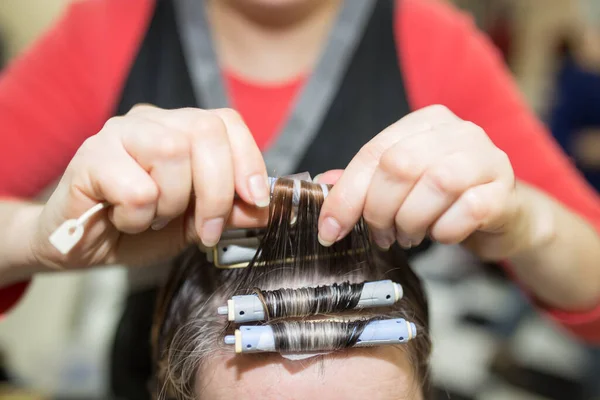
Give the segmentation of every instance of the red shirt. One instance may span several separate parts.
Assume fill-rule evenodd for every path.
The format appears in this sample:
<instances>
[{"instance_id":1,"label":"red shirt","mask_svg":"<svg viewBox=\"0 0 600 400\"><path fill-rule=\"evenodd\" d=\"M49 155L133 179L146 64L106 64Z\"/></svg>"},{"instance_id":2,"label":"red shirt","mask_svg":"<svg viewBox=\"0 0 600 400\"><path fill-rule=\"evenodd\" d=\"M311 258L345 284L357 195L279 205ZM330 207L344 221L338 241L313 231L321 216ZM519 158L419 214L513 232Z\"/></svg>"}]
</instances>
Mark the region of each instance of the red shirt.
<instances>
[{"instance_id":1,"label":"red shirt","mask_svg":"<svg viewBox=\"0 0 600 400\"><path fill-rule=\"evenodd\" d=\"M154 0L87 0L74 3L59 23L5 70L0 80L0 119L4 133L0 138L0 195L15 197L31 197L60 176L77 149L87 137L98 132L114 111L123 85L152 15ZM495 144L509 155L517 178L543 190L588 221L600 231L600 199L584 180L525 103L504 65L502 58L484 35L478 32L470 19L448 6L433 0L400 0L395 17L395 38L411 107L417 109L433 104L444 104L462 118L483 127ZM303 83L302 78L275 86L264 86L243 80L225 72L226 82L233 106L242 114L260 147L265 150L275 139L289 111L292 99ZM582 338L600 341L600 307L587 313L567 313L548 311L553 318ZM10 308L22 294L26 284L18 284L0 291L0 313Z\"/></svg>"}]
</instances>

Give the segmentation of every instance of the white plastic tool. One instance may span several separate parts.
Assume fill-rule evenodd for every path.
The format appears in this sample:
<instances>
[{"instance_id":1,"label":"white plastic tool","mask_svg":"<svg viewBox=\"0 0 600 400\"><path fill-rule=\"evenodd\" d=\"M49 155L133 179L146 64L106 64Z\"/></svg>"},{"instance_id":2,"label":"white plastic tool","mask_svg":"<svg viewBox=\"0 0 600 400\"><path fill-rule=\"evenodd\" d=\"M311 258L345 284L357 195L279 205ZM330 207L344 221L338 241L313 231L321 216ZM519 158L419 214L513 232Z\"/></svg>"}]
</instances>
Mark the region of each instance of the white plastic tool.
<instances>
[{"instance_id":1,"label":"white plastic tool","mask_svg":"<svg viewBox=\"0 0 600 400\"><path fill-rule=\"evenodd\" d=\"M50 243L62 254L65 255L69 253L72 249L81 239L85 231L85 223L94 215L108 206L108 203L99 203L91 208L78 218L67 220L54 231L49 238Z\"/></svg>"}]
</instances>

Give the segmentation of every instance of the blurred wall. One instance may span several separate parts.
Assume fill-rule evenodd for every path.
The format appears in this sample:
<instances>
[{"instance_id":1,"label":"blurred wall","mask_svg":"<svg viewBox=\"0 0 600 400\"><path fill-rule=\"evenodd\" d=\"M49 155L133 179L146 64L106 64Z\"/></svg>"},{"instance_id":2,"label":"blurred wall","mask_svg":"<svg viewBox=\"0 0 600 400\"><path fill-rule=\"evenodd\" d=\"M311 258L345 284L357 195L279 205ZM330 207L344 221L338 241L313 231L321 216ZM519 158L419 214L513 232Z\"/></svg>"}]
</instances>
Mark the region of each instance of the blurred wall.
<instances>
[{"instance_id":1,"label":"blurred wall","mask_svg":"<svg viewBox=\"0 0 600 400\"><path fill-rule=\"evenodd\" d=\"M446 0L472 13L478 25L483 25L487 14L490 10L504 8L508 10L511 21L512 35L511 51L509 55L511 69L520 88L525 98L538 114L545 115L552 95L552 87L556 70L556 51L558 43L579 29L584 21L584 14L582 10L595 8L589 6L600 2L599 0Z\"/></svg>"},{"instance_id":2,"label":"blurred wall","mask_svg":"<svg viewBox=\"0 0 600 400\"><path fill-rule=\"evenodd\" d=\"M12 57L29 44L54 21L64 8L71 0L2 0L0 3L0 29L5 36L7 57Z\"/></svg>"},{"instance_id":3,"label":"blurred wall","mask_svg":"<svg viewBox=\"0 0 600 400\"><path fill-rule=\"evenodd\" d=\"M552 96L552 87L556 70L556 51L560 41L574 34L581 26L583 20L580 10L580 0L511 0L514 6L515 28L515 51L512 55L514 72L520 87L530 104L542 115L546 114L549 100Z\"/></svg>"}]
</instances>

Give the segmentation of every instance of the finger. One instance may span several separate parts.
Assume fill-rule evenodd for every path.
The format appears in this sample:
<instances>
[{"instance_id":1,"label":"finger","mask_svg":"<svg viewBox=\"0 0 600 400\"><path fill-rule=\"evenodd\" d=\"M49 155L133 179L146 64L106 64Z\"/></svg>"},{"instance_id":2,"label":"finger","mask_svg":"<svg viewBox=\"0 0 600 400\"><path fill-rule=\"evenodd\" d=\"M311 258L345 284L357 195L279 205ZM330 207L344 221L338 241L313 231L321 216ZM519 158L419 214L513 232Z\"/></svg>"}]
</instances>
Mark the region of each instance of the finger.
<instances>
[{"instance_id":1,"label":"finger","mask_svg":"<svg viewBox=\"0 0 600 400\"><path fill-rule=\"evenodd\" d=\"M216 245L220 238L227 218L232 209L234 196L234 172L231 149L225 125L218 116L210 113L200 113L195 124L191 125L192 149L192 178L196 199L195 215L197 232L203 244L208 247Z\"/></svg>"},{"instance_id":2,"label":"finger","mask_svg":"<svg viewBox=\"0 0 600 400\"><path fill-rule=\"evenodd\" d=\"M335 170L330 170L323 173L319 174L313 178L313 182L315 183L330 184L332 185L336 183L344 172L345 171L341 169L337 169Z\"/></svg>"},{"instance_id":3,"label":"finger","mask_svg":"<svg viewBox=\"0 0 600 400\"><path fill-rule=\"evenodd\" d=\"M192 186L192 176L190 158L190 146L187 136L183 133L148 119L129 116L123 120L126 125L122 140L124 148L150 175L157 185L159 190L159 194L155 219L152 225L152 229L161 229L171 220L184 213L187 208L190 199Z\"/></svg>"},{"instance_id":4,"label":"finger","mask_svg":"<svg viewBox=\"0 0 600 400\"><path fill-rule=\"evenodd\" d=\"M144 116L153 115L155 112L160 111L167 111L149 103L139 103L135 105L134 105L126 115L131 116L137 115L140 116Z\"/></svg>"},{"instance_id":5,"label":"finger","mask_svg":"<svg viewBox=\"0 0 600 400\"><path fill-rule=\"evenodd\" d=\"M323 205L319 221L319 240L323 246L328 246L345 236L357 222L363 212L368 188L375 170L383 153L389 148L404 138L432 130L436 126L453 123L459 119L446 108L436 106L419 111L404 118L384 130L363 147L351 161L338 181L329 194ZM429 121L436 121L434 125Z\"/></svg>"},{"instance_id":6,"label":"finger","mask_svg":"<svg viewBox=\"0 0 600 400\"><path fill-rule=\"evenodd\" d=\"M379 167L375 172L367 192L363 214L364 218L370 229L373 239L378 246L384 249L388 249L396 239L394 218L401 204L424 169L424 164L411 161L412 157L401 156L399 149L392 149L382 157Z\"/></svg>"},{"instance_id":7,"label":"finger","mask_svg":"<svg viewBox=\"0 0 600 400\"><path fill-rule=\"evenodd\" d=\"M109 218L118 230L127 233L133 234L145 231L150 225L154 217L159 193L157 185L144 169L121 147L117 141L107 144L96 137L88 139L82 146L77 157L85 158L85 162L78 163L75 159L73 164L78 171L74 175L71 190L76 191L77 196L83 195L99 202L106 201L113 205L109 212Z\"/></svg>"},{"instance_id":8,"label":"finger","mask_svg":"<svg viewBox=\"0 0 600 400\"><path fill-rule=\"evenodd\" d=\"M511 191L504 182L495 181L490 183L474 187L466 191L460 197L432 226L430 232L432 239L447 244L455 244L463 241L474 232L483 227L488 226L499 218L503 213L508 203Z\"/></svg>"},{"instance_id":9,"label":"finger","mask_svg":"<svg viewBox=\"0 0 600 400\"><path fill-rule=\"evenodd\" d=\"M236 201L226 224L227 227L238 228L261 228L267 226L269 214L268 208L262 208L258 209L252 205L242 201Z\"/></svg>"},{"instance_id":10,"label":"finger","mask_svg":"<svg viewBox=\"0 0 600 400\"><path fill-rule=\"evenodd\" d=\"M270 201L270 188L266 168L263 157L252 135L240 115L233 110L228 109L211 110L222 119L226 127L232 152L236 191L244 201L262 208L268 206Z\"/></svg>"},{"instance_id":11,"label":"finger","mask_svg":"<svg viewBox=\"0 0 600 400\"><path fill-rule=\"evenodd\" d=\"M450 154L428 168L423 174L400 205L395 219L398 241L403 245L411 244L415 246L421 243L425 236L429 227L458 199L460 195L470 188L491 182L499 177L501 172L491 157L485 157L490 153L484 152L461 152Z\"/></svg>"}]
</instances>

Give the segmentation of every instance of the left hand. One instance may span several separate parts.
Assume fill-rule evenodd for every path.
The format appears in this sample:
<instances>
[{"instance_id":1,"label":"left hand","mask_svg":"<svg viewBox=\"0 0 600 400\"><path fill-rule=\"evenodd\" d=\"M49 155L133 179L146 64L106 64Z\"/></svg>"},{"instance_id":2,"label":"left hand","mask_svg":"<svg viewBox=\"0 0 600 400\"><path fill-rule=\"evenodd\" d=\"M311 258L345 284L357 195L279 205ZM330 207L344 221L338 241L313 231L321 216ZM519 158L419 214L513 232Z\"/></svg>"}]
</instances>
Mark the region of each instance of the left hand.
<instances>
[{"instance_id":1,"label":"left hand","mask_svg":"<svg viewBox=\"0 0 600 400\"><path fill-rule=\"evenodd\" d=\"M383 249L389 248L396 239L405 248L419 245L427 235L439 242L450 244L465 242L482 258L497 259L507 256L522 238L517 237L522 230L520 202L517 195L515 177L508 156L494 145L483 129L469 122L463 121L443 106L432 106L411 114L392 125L376 136L359 151L339 178L323 205L319 221L319 241L327 246L347 235L362 215L369 226L374 242ZM335 171L323 175L319 182L333 183Z\"/></svg>"}]
</instances>

